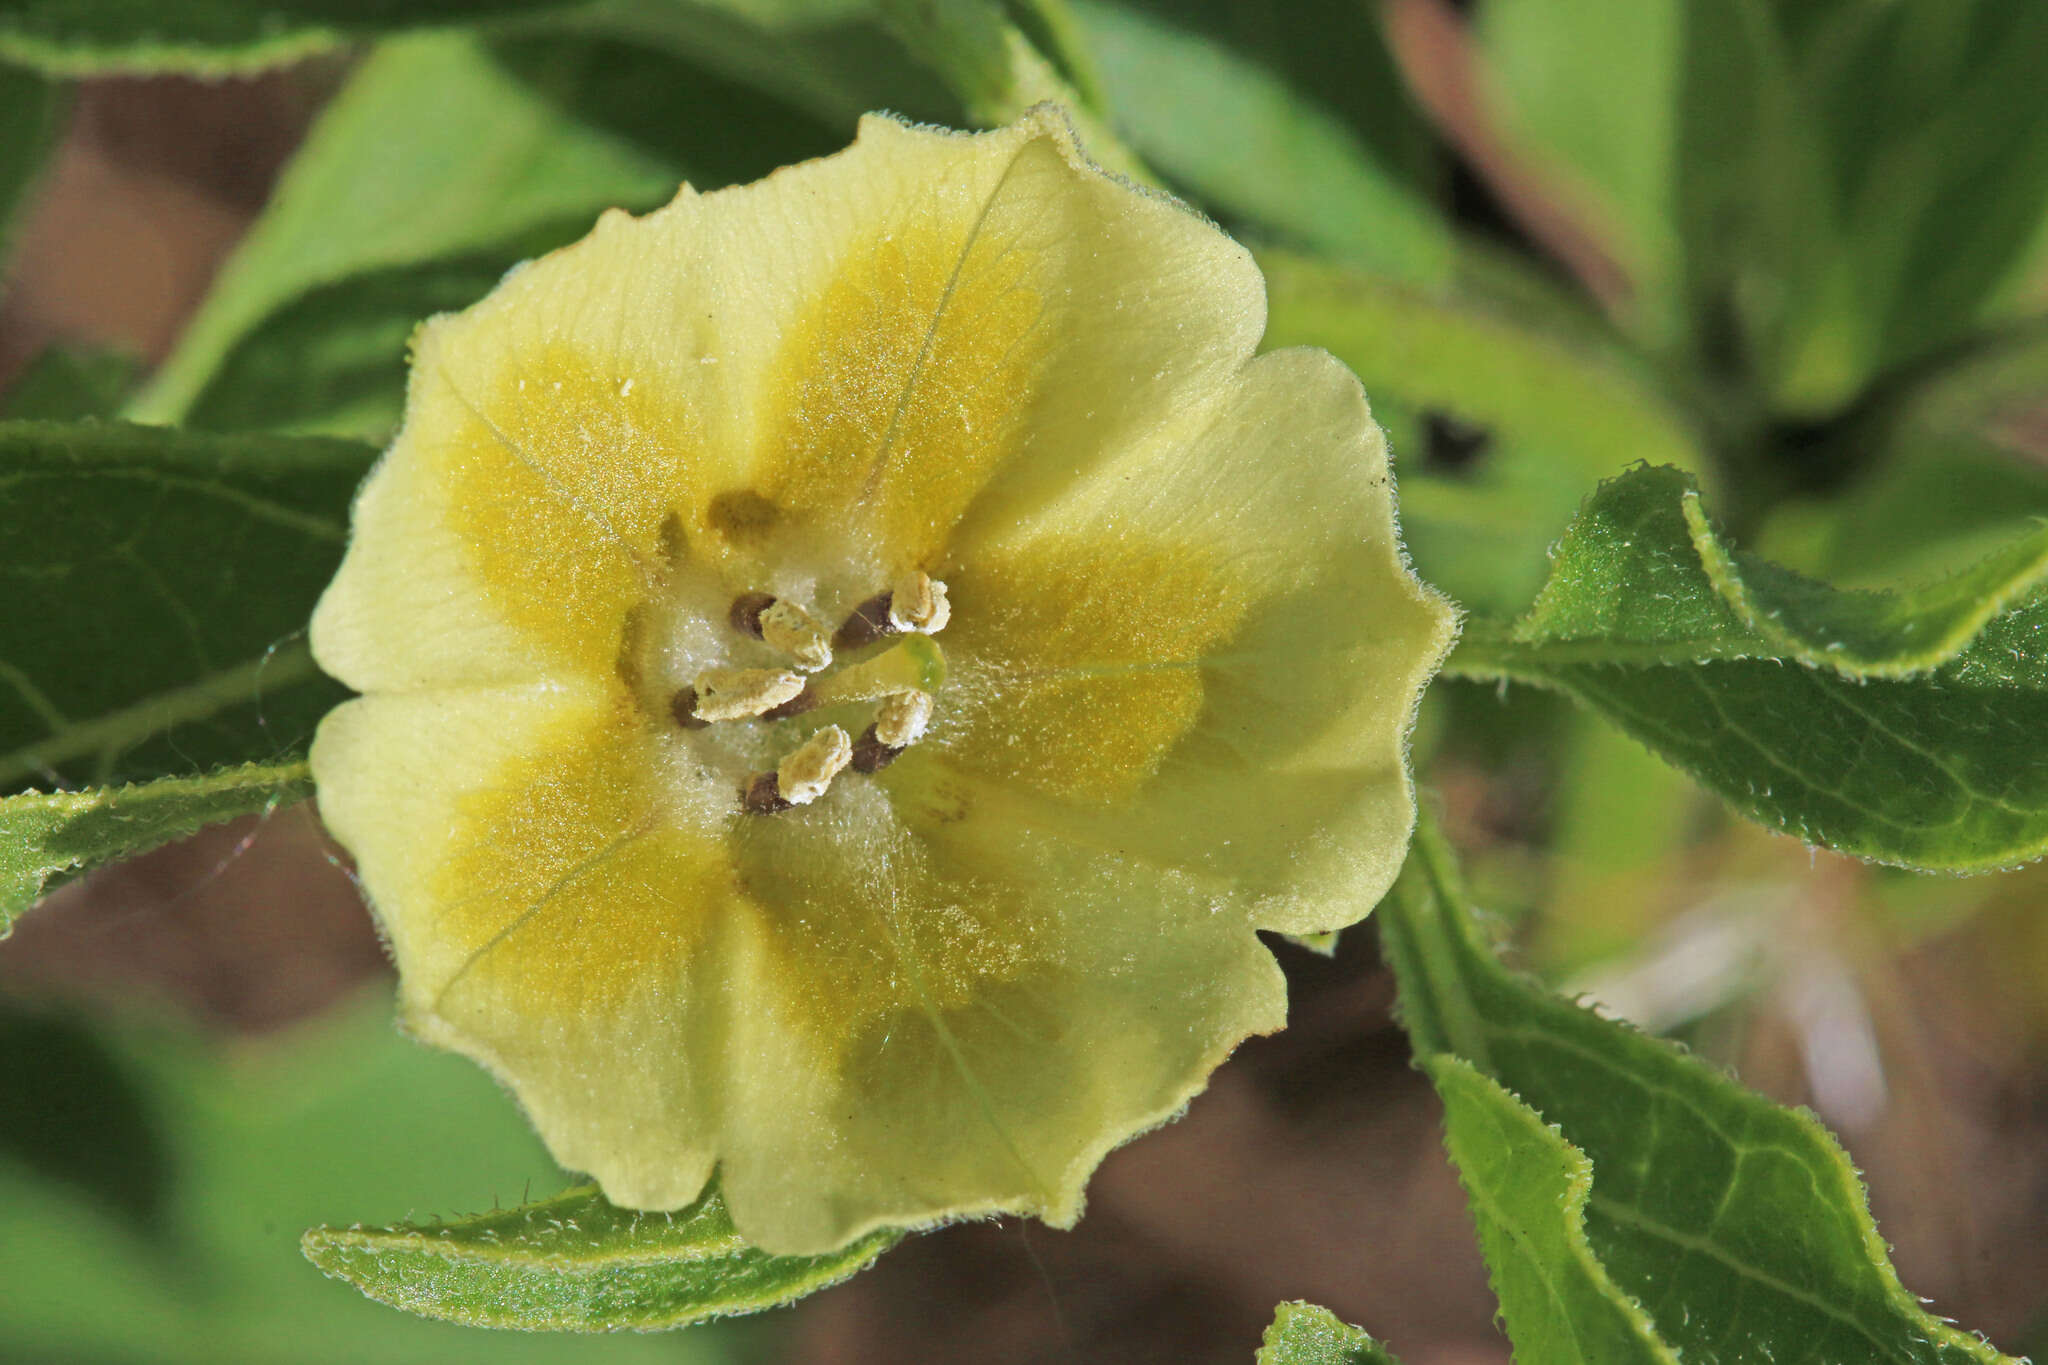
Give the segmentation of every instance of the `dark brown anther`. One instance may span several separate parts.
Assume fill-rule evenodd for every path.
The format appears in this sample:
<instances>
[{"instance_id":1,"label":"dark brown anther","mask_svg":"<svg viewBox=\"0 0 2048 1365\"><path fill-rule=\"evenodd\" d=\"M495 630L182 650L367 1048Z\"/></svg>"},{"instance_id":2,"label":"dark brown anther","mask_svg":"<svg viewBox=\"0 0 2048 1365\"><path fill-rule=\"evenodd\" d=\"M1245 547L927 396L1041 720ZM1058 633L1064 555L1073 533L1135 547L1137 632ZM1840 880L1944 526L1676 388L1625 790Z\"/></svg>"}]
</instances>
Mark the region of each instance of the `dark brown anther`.
<instances>
[{"instance_id":1,"label":"dark brown anther","mask_svg":"<svg viewBox=\"0 0 2048 1365\"><path fill-rule=\"evenodd\" d=\"M762 772L751 778L742 792L742 808L749 814L772 814L793 808L791 803L782 797L779 791L777 773L771 770Z\"/></svg>"},{"instance_id":2,"label":"dark brown anther","mask_svg":"<svg viewBox=\"0 0 2048 1365\"><path fill-rule=\"evenodd\" d=\"M836 649L849 649L856 648L897 633L890 620L890 610L894 593L885 591L860 603L839 627L832 642Z\"/></svg>"},{"instance_id":3,"label":"dark brown anther","mask_svg":"<svg viewBox=\"0 0 2048 1365\"><path fill-rule=\"evenodd\" d=\"M854 745L849 766L858 773L872 774L886 767L903 752L903 748L886 745L879 739L876 726L870 724Z\"/></svg>"},{"instance_id":4,"label":"dark brown anther","mask_svg":"<svg viewBox=\"0 0 2048 1365\"><path fill-rule=\"evenodd\" d=\"M760 713L757 719L763 721L776 721L805 713L815 707L819 700L816 692L807 686L804 690L788 701Z\"/></svg>"},{"instance_id":5,"label":"dark brown anther","mask_svg":"<svg viewBox=\"0 0 2048 1365\"><path fill-rule=\"evenodd\" d=\"M751 638L762 639L761 615L777 600L773 594L757 591L751 591L741 595L734 600L729 609L729 620L733 628L740 633Z\"/></svg>"},{"instance_id":6,"label":"dark brown anther","mask_svg":"<svg viewBox=\"0 0 2048 1365\"><path fill-rule=\"evenodd\" d=\"M709 723L696 715L696 707L699 699L697 689L692 686L686 686L677 691L670 700L671 715L679 727L688 730L706 729Z\"/></svg>"}]
</instances>

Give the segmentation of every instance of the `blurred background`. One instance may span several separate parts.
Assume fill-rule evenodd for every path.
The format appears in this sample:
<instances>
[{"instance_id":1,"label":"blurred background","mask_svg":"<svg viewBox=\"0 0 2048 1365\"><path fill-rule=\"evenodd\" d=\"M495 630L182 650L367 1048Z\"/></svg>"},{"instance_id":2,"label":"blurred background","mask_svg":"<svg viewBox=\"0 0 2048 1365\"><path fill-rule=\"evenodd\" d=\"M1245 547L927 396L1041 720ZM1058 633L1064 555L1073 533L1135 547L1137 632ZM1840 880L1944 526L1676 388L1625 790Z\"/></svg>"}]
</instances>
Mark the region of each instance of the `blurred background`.
<instances>
[{"instance_id":1,"label":"blurred background","mask_svg":"<svg viewBox=\"0 0 2048 1365\"><path fill-rule=\"evenodd\" d=\"M1128 0L1075 6L1113 124L1167 181L1252 243L1327 260L1334 274L1275 288L1275 338L1328 344L1359 370L1392 437L1421 571L1475 610L1517 611L1579 498L1636 456L1690 463L1743 543L1847 583L1958 565L2019 516L2048 513L2048 365L2031 352L2048 279L2048 108L2039 92L1979 110L1974 93L2036 69L2048 39L2013 6L1838 3L1741 4L1779 27L1790 66L1743 65L1706 22L1654 5L1415 1L1296 5ZM1004 1219L913 1238L853 1281L761 1318L641 1339L520 1338L407 1319L319 1276L295 1247L309 1224L452 1215L548 1193L564 1184L509 1100L473 1066L404 1041L391 1026L391 975L347 871L308 808L224 828L64 888L0 946L0 1361L331 1361L1248 1362L1276 1301L1307 1297L1370 1329L1411 1365L1476 1365L1508 1359L1429 1087L1411 1068L1369 921L1326 957L1276 944L1292 984L1291 1028L1241 1048L1181 1121L1111 1156L1075 1232ZM2048 1353L2048 871L1944 879L1860 865L1749 826L1605 724L1544 693L1438 682L1427 699L1415 756L1478 893L1521 966L1709 1055L1776 1100L1812 1105L1851 1149L1906 1285L2010 1353ZM320 114L367 60L344 48L247 78L96 77L71 86L48 164L16 216L0 309L0 396L71 382L124 393L165 362ZM557 41L510 34L486 56L556 112L708 187L841 145L860 106L968 123L957 98L855 18L807 28L770 4L692 47L583 40L566 75ZM195 424L388 432L403 325L369 350L356 386L313 398L287 423L207 390L180 401ZM1741 85L1818 160L1803 161L1747 124L1707 129L1667 83ZM885 60L828 100L798 87L843 24ZM473 263L438 301L403 295L400 321L474 297L503 265ZM283 325L236 364L288 363L305 342ZM1911 141L1916 129L1957 126L1956 146ZM1319 307L1366 300L1334 324Z\"/></svg>"}]
</instances>

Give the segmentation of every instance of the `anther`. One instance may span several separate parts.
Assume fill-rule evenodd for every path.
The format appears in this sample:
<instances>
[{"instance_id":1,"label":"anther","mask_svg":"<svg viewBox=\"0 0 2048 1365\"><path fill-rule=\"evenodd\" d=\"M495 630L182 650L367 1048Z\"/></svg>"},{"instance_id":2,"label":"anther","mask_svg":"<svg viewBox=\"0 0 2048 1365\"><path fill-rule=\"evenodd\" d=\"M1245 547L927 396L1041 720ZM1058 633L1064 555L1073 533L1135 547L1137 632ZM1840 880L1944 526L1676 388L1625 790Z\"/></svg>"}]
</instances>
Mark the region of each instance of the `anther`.
<instances>
[{"instance_id":1,"label":"anther","mask_svg":"<svg viewBox=\"0 0 2048 1365\"><path fill-rule=\"evenodd\" d=\"M729 621L741 633L763 641L789 658L803 672L817 672L830 666L834 654L821 625L796 603L759 591L744 594L735 599L729 610Z\"/></svg>"},{"instance_id":2,"label":"anther","mask_svg":"<svg viewBox=\"0 0 2048 1365\"><path fill-rule=\"evenodd\" d=\"M858 773L871 774L889 765L907 747L921 738L928 726L933 707L933 696L921 691L908 691L887 696L881 701L875 722L868 726L854 746L850 764Z\"/></svg>"},{"instance_id":3,"label":"anther","mask_svg":"<svg viewBox=\"0 0 2048 1365\"><path fill-rule=\"evenodd\" d=\"M895 631L934 634L944 629L951 617L945 583L930 578L922 571L913 570L898 581L893 588L887 610L889 622Z\"/></svg>"},{"instance_id":4,"label":"anther","mask_svg":"<svg viewBox=\"0 0 2048 1365\"><path fill-rule=\"evenodd\" d=\"M845 620L834 635L832 643L841 650L857 648L898 632L890 620L892 593L883 592L861 602Z\"/></svg>"},{"instance_id":5,"label":"anther","mask_svg":"<svg viewBox=\"0 0 2048 1365\"><path fill-rule=\"evenodd\" d=\"M743 791L741 801L743 810L751 814L772 814L792 808L792 803L782 798L777 787L777 772L766 771L752 776Z\"/></svg>"},{"instance_id":6,"label":"anther","mask_svg":"<svg viewBox=\"0 0 2048 1365\"><path fill-rule=\"evenodd\" d=\"M866 775L874 774L892 763L903 751L903 747L893 747L882 742L876 725L871 724L865 730L854 746L850 761L850 765L854 771Z\"/></svg>"},{"instance_id":7,"label":"anther","mask_svg":"<svg viewBox=\"0 0 2048 1365\"><path fill-rule=\"evenodd\" d=\"M755 814L770 814L815 801L826 792L834 776L847 767L853 756L853 747L844 730L837 726L828 726L813 734L806 742L783 759L775 771L755 774L742 791L742 809Z\"/></svg>"},{"instance_id":8,"label":"anther","mask_svg":"<svg viewBox=\"0 0 2048 1365\"><path fill-rule=\"evenodd\" d=\"M678 726L687 730L705 729L710 723L696 714L699 695L695 687L685 686L676 692L670 702L671 715Z\"/></svg>"},{"instance_id":9,"label":"anther","mask_svg":"<svg viewBox=\"0 0 2048 1365\"><path fill-rule=\"evenodd\" d=\"M700 673L696 681L693 715L702 722L719 722L759 716L794 699L804 690L805 680L800 674L784 670L713 668Z\"/></svg>"},{"instance_id":10,"label":"anther","mask_svg":"<svg viewBox=\"0 0 2048 1365\"><path fill-rule=\"evenodd\" d=\"M933 696L920 690L894 694L883 699L879 707L873 729L882 743L898 749L908 746L923 736L929 724L933 709Z\"/></svg>"}]
</instances>

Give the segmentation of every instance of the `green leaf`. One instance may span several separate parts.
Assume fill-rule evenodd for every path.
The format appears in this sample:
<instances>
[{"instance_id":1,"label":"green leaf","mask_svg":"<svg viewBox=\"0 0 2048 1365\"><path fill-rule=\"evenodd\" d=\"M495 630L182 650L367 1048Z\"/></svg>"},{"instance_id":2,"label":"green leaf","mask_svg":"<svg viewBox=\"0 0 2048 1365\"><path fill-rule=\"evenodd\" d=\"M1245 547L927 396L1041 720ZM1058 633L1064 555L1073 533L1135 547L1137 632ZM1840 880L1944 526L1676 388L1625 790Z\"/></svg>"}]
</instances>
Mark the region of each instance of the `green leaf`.
<instances>
[{"instance_id":1,"label":"green leaf","mask_svg":"<svg viewBox=\"0 0 2048 1365\"><path fill-rule=\"evenodd\" d=\"M486 1333L392 1312L323 1276L296 1252L300 1230L354 1208L408 1217L456 1202L485 1206L552 1189L560 1176L530 1127L488 1074L461 1058L422 1047L392 1028L392 994L380 984L313 1021L249 1040L203 1035L179 1018L121 1013L92 1025L109 1062L137 1091L126 1101L105 1089L31 1092L6 1110L5 1128L53 1141L83 1103L105 1124L139 1108L153 1119L162 1211L152 1231L82 1187L137 1180L114 1164L147 1154L124 1142L76 1152L63 1182L0 1159L0 1284L6 1284L7 1312L0 1315L0 1360L117 1365L521 1365L525 1362L703 1365L777 1358L772 1323L714 1324L660 1337L623 1336L603 1343L543 1333ZM73 1086L95 1083L80 1071Z\"/></svg>"},{"instance_id":2,"label":"green leaf","mask_svg":"<svg viewBox=\"0 0 2048 1365\"><path fill-rule=\"evenodd\" d=\"M1344 1323L1327 1309L1300 1301L1280 1304L1255 1357L1255 1365L1398 1365L1397 1361L1365 1332Z\"/></svg>"},{"instance_id":3,"label":"green leaf","mask_svg":"<svg viewBox=\"0 0 2048 1365\"><path fill-rule=\"evenodd\" d=\"M510 267L583 236L591 226L591 210L527 227L504 240L418 263L372 269L309 290L275 308L230 348L184 414L184 424L217 431L268 430L353 436L382 443L397 427L404 399L406 343L422 318L468 306L490 290ZM703 190L764 175L775 168L834 150L840 140L821 122L672 55L611 42L558 36L499 41L490 48L494 59L557 107L565 120L615 136Z\"/></svg>"},{"instance_id":4,"label":"green leaf","mask_svg":"<svg viewBox=\"0 0 2048 1365\"><path fill-rule=\"evenodd\" d=\"M139 1077L83 1020L65 1011L29 1006L0 997L0 1108L9 1118L0 1128L0 1161L19 1164L40 1178L79 1191L138 1233L148 1237L162 1228L168 1205L169 1164L161 1129L140 1092Z\"/></svg>"},{"instance_id":5,"label":"green leaf","mask_svg":"<svg viewBox=\"0 0 2048 1365\"><path fill-rule=\"evenodd\" d=\"M1593 1360L1609 1365L1678 1365L1678 1356L1661 1340L1644 1309L1612 1281L1586 1234L1586 1205L1593 1186L1593 1164L1534 1111L1462 1057L1439 1052L1421 1061L1444 1104L1447 1148L1466 1191L1493 1286L1520 1365L1578 1365Z\"/></svg>"},{"instance_id":6,"label":"green leaf","mask_svg":"<svg viewBox=\"0 0 2048 1365\"><path fill-rule=\"evenodd\" d=\"M184 838L209 825L251 814L266 814L281 805L310 796L313 790L304 761L270 764L250 764L189 778L168 778L137 785L49 793L25 792L0 798L0 938L59 879Z\"/></svg>"},{"instance_id":7,"label":"green leaf","mask_svg":"<svg viewBox=\"0 0 2048 1365\"><path fill-rule=\"evenodd\" d=\"M71 421L115 415L142 370L138 361L123 353L52 346L44 349L16 378L0 401L0 418L15 420Z\"/></svg>"},{"instance_id":8,"label":"green leaf","mask_svg":"<svg viewBox=\"0 0 2048 1365\"><path fill-rule=\"evenodd\" d=\"M1557 162L1607 250L1617 258L1637 295L1633 309L1654 338L1676 323L1682 262L1677 231L1678 127L1687 26L1685 7L1676 0L1641 0L1619 7L1605 0L1494 0L1478 9L1474 32L1485 61L1489 92L1518 150Z\"/></svg>"},{"instance_id":9,"label":"green leaf","mask_svg":"<svg viewBox=\"0 0 2048 1365\"><path fill-rule=\"evenodd\" d=\"M401 30L484 22L557 7L561 0L184 0L168 5L151 0L0 0L0 57L62 76L182 72L212 76L249 72L288 62L348 41Z\"/></svg>"},{"instance_id":10,"label":"green leaf","mask_svg":"<svg viewBox=\"0 0 2048 1365\"><path fill-rule=\"evenodd\" d=\"M2048 392L2048 332L2037 324L1993 343L1977 346L1896 393L1848 437L1857 447L1879 451L1879 457L1858 483L1833 497L1796 509L1776 509L1782 520L1796 518L1812 554L1814 571L1847 582L1953 573L2009 541L2048 514L2048 425L2043 425L2043 394Z\"/></svg>"},{"instance_id":11,"label":"green leaf","mask_svg":"<svg viewBox=\"0 0 2048 1365\"><path fill-rule=\"evenodd\" d=\"M0 565L15 605L0 620L0 793L26 784L98 786L194 773L217 765L279 762L302 752L316 721L343 693L314 667L303 641L303 626L342 554L349 500L375 453L358 443L307 439L202 436L123 424L10 422L0 426Z\"/></svg>"},{"instance_id":12,"label":"green leaf","mask_svg":"<svg viewBox=\"0 0 2048 1365\"><path fill-rule=\"evenodd\" d=\"M536 22L532 28L555 27L618 38L674 54L703 69L772 96L824 122L840 145L850 139L861 114L886 108L914 120L960 127L966 120L959 101L931 70L913 58L882 24L874 0L601 0L595 4Z\"/></svg>"},{"instance_id":13,"label":"green leaf","mask_svg":"<svg viewBox=\"0 0 2048 1365\"><path fill-rule=\"evenodd\" d=\"M1451 1134L1520 1361L1849 1360L1921 1365L2005 1362L1988 1344L1930 1315L1897 1281L1847 1155L1810 1113L1779 1108L1687 1053L1558 997L1506 971L1480 939L1444 844L1426 821L1395 891L1379 912L1382 942L1399 984L1401 1016L1416 1053L1444 1097Z\"/></svg>"},{"instance_id":14,"label":"green leaf","mask_svg":"<svg viewBox=\"0 0 2048 1365\"><path fill-rule=\"evenodd\" d=\"M1108 171L1142 183L1153 183L1154 175L1100 118L1102 111L1089 105L1050 57L1039 49L998 0L878 0L878 11L902 45L939 76L956 95L971 121L986 127L1010 123L1034 105L1050 102L1064 107L1090 157ZM1042 9L1056 4L1058 0L1033 0Z\"/></svg>"},{"instance_id":15,"label":"green leaf","mask_svg":"<svg viewBox=\"0 0 2048 1365\"><path fill-rule=\"evenodd\" d=\"M1496 309L1282 252L1259 253L1270 295L1267 346L1312 345L1328 349L1360 375L1379 421L1389 429L1400 470L1404 534L1424 576L1472 609L1504 614L1524 608L1543 581L1548 548L1559 527L1598 482L1645 458L1699 469L1706 462L1696 437L1671 406L1639 380L1620 360L1567 337L1518 323ZM1433 418L1461 423L1480 445L1473 460L1454 468L1432 468L1428 431Z\"/></svg>"},{"instance_id":16,"label":"green leaf","mask_svg":"<svg viewBox=\"0 0 2048 1365\"><path fill-rule=\"evenodd\" d=\"M1924 868L1970 871L2010 865L2048 852L2048 764L2041 763L2041 736L2048 733L2048 597L2037 590L2048 575L2048 526L1945 581L1898 593L1835 590L1726 547L1707 522L1690 479L1674 469L1641 469L1601 486L1558 547L1549 581L1531 612L1509 629L1474 622L1445 670L1455 676L1526 681L1559 688L1600 711L1753 818L1799 837L1867 858Z\"/></svg>"},{"instance_id":17,"label":"green leaf","mask_svg":"<svg viewBox=\"0 0 2048 1365\"><path fill-rule=\"evenodd\" d=\"M824 1256L772 1256L742 1242L715 1187L689 1209L673 1213L640 1213L612 1207L593 1186L584 1186L537 1203L434 1225L312 1229L301 1240L305 1255L329 1274L352 1284L373 1299L415 1314L475 1326L585 1332L662 1329L780 1306L863 1270L903 1236L895 1230L874 1233Z\"/></svg>"},{"instance_id":18,"label":"green leaf","mask_svg":"<svg viewBox=\"0 0 2048 1365\"><path fill-rule=\"evenodd\" d=\"M130 411L140 421L179 423L229 356L271 313L316 289L359 275L487 250L540 227L582 217L586 228L605 207L651 208L675 192L676 170L627 140L564 115L555 98L503 68L475 38L441 33L380 44L324 113L286 170L268 207L231 258L175 350ZM586 43L558 44L558 80L572 85L603 80L599 53Z\"/></svg>"},{"instance_id":19,"label":"green leaf","mask_svg":"<svg viewBox=\"0 0 2048 1365\"><path fill-rule=\"evenodd\" d=\"M64 100L57 87L34 73L0 66L0 128L7 132L0 144L0 265L4 265L11 248L14 230L28 196L39 178L61 128Z\"/></svg>"},{"instance_id":20,"label":"green leaf","mask_svg":"<svg viewBox=\"0 0 2048 1365\"><path fill-rule=\"evenodd\" d=\"M1395 279L1433 285L1449 280L1454 257L1450 227L1421 194L1338 117L1289 87L1279 75L1212 39L1129 5L1089 2L1075 8L1103 74L1114 123L1137 151L1176 185L1227 216L1240 218L1290 240Z\"/></svg>"}]
</instances>

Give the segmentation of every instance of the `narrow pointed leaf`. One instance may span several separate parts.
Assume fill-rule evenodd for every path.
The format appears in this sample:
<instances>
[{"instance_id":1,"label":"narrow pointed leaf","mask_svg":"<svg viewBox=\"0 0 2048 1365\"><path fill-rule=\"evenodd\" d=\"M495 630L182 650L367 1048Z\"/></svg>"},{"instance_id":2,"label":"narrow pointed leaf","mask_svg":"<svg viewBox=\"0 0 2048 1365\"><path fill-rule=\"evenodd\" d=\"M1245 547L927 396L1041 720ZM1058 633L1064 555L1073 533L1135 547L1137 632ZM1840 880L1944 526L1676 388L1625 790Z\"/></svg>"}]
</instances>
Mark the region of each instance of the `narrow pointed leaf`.
<instances>
[{"instance_id":1,"label":"narrow pointed leaf","mask_svg":"<svg viewBox=\"0 0 2048 1365\"><path fill-rule=\"evenodd\" d=\"M1559 688L1606 715L1754 819L1843 852L1908 866L1968 871L2016 864L2048 849L2048 594L2048 528L2040 528L1949 579L1901 593L1839 591L1729 548L1712 530L1691 481L1675 470L1639 469L1600 488L1559 545L1549 581L1531 612L1508 629L1475 622L1446 670L1459 676L1527 681Z\"/></svg>"},{"instance_id":2,"label":"narrow pointed leaf","mask_svg":"<svg viewBox=\"0 0 2048 1365\"><path fill-rule=\"evenodd\" d=\"M772 1307L814 1292L862 1270L903 1235L892 1230L873 1233L828 1256L772 1256L741 1241L715 1188L694 1206L675 1213L639 1213L613 1207L590 1185L529 1205L431 1226L312 1229L301 1242L307 1256L329 1274L347 1281L372 1298L416 1314L476 1326L568 1331L655 1330Z\"/></svg>"},{"instance_id":3,"label":"narrow pointed leaf","mask_svg":"<svg viewBox=\"0 0 2048 1365\"><path fill-rule=\"evenodd\" d=\"M1650 1343L1661 1342L1678 1359L1864 1361L1914 1365L1996 1365L2007 1360L1983 1341L1934 1317L1898 1283L1847 1155L1811 1114L1778 1107L1687 1053L1555 996L1505 970L1480 939L1441 838L1425 824L1400 882L1380 913L1383 943L1398 977L1402 1016L1419 1058L1446 1100L1453 1154L1462 1166L1520 1360L1662 1360ZM1590 1344L1623 1341L1632 1302L1653 1332L1627 1353ZM1595 1292L1588 1254L1622 1297ZM1571 1226L1583 1211L1583 1243Z\"/></svg>"},{"instance_id":4,"label":"narrow pointed leaf","mask_svg":"<svg viewBox=\"0 0 2048 1365\"><path fill-rule=\"evenodd\" d=\"M57 882L109 862L136 855L198 831L208 825L252 814L262 814L312 793L304 760L269 765L249 764L190 778L169 778L130 786L47 793L29 791L0 799L0 938L10 932L14 921Z\"/></svg>"},{"instance_id":5,"label":"narrow pointed leaf","mask_svg":"<svg viewBox=\"0 0 2048 1365\"><path fill-rule=\"evenodd\" d=\"M1344 1323L1328 1310L1305 1302L1290 1302L1279 1305L1255 1358L1255 1365L1399 1365L1397 1360L1362 1330Z\"/></svg>"}]
</instances>

